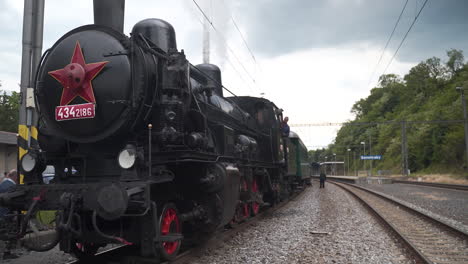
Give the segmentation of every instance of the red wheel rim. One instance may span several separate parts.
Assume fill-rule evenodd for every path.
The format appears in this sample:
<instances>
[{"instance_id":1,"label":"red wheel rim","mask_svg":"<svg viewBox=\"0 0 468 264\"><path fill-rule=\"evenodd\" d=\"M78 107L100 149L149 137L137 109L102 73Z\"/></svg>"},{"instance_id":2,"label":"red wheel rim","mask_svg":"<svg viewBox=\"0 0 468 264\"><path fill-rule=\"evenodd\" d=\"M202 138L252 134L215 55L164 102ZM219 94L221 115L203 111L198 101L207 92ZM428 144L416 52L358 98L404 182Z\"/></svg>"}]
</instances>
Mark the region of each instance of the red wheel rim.
<instances>
[{"instance_id":1,"label":"red wheel rim","mask_svg":"<svg viewBox=\"0 0 468 264\"><path fill-rule=\"evenodd\" d=\"M164 211L162 218L161 225L161 235L167 235L171 232L172 233L180 233L180 224L179 219L177 215L176 210L172 208L169 208ZM176 251L180 242L181 241L176 241L174 242L163 242L162 245L165 251L168 255L170 255Z\"/></svg>"},{"instance_id":2,"label":"red wheel rim","mask_svg":"<svg viewBox=\"0 0 468 264\"><path fill-rule=\"evenodd\" d=\"M255 193L259 192L258 191L258 187L256 179L254 178L252 182L252 191Z\"/></svg>"},{"instance_id":3,"label":"red wheel rim","mask_svg":"<svg viewBox=\"0 0 468 264\"><path fill-rule=\"evenodd\" d=\"M244 218L250 217L249 216L249 211L248 204L245 203L243 206L243 214Z\"/></svg>"},{"instance_id":4,"label":"red wheel rim","mask_svg":"<svg viewBox=\"0 0 468 264\"><path fill-rule=\"evenodd\" d=\"M247 203L243 203L241 206L242 216L244 219L249 217L250 216L249 209L249 205ZM241 182L241 190L245 192L249 191L248 190L248 184L246 180L244 179L242 179Z\"/></svg>"},{"instance_id":5,"label":"red wheel rim","mask_svg":"<svg viewBox=\"0 0 468 264\"><path fill-rule=\"evenodd\" d=\"M248 189L247 181L246 180L242 180L242 186L241 184L242 190L243 191L247 191Z\"/></svg>"},{"instance_id":6,"label":"red wheel rim","mask_svg":"<svg viewBox=\"0 0 468 264\"><path fill-rule=\"evenodd\" d=\"M81 251L84 251L85 249L85 244L77 242L78 243L75 243L77 249ZM87 244L90 246L91 246L95 245L92 243Z\"/></svg>"},{"instance_id":7,"label":"red wheel rim","mask_svg":"<svg viewBox=\"0 0 468 264\"><path fill-rule=\"evenodd\" d=\"M254 194L254 196L257 196L258 192L259 192L257 182L255 177L252 182L252 191ZM260 206L258 202L252 202L252 211L254 215L258 214Z\"/></svg>"}]
</instances>

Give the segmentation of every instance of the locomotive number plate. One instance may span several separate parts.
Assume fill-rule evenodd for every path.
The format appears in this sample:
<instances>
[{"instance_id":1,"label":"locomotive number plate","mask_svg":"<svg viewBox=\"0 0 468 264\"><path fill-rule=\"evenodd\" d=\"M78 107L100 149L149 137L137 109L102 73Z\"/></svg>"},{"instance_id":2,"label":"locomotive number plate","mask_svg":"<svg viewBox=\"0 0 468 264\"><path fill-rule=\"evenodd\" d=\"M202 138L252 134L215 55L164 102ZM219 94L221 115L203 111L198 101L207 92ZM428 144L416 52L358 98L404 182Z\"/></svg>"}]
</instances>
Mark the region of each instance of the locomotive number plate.
<instances>
[{"instance_id":1,"label":"locomotive number plate","mask_svg":"<svg viewBox=\"0 0 468 264\"><path fill-rule=\"evenodd\" d=\"M55 117L57 121L61 121L77 119L81 119L94 118L95 116L95 104L93 103L84 103L86 104L69 105L61 106L57 106L55 110Z\"/></svg>"}]
</instances>

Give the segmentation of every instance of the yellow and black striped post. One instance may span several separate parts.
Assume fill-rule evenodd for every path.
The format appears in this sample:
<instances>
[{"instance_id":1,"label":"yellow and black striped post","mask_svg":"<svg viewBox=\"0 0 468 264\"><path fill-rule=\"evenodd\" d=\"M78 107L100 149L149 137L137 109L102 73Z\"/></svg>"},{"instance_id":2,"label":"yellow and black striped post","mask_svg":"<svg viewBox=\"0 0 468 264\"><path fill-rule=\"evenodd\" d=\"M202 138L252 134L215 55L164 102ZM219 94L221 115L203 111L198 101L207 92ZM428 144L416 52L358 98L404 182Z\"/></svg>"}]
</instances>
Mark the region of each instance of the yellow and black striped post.
<instances>
[{"instance_id":1,"label":"yellow and black striped post","mask_svg":"<svg viewBox=\"0 0 468 264\"><path fill-rule=\"evenodd\" d=\"M21 125L20 123L18 130L18 161L21 161L22 157L28 152L30 146L34 146L38 144L38 133L37 129L35 126L31 126L30 130L26 125L25 125ZM24 174L20 171L19 183L24 185ZM30 144L27 144L29 140Z\"/></svg>"}]
</instances>

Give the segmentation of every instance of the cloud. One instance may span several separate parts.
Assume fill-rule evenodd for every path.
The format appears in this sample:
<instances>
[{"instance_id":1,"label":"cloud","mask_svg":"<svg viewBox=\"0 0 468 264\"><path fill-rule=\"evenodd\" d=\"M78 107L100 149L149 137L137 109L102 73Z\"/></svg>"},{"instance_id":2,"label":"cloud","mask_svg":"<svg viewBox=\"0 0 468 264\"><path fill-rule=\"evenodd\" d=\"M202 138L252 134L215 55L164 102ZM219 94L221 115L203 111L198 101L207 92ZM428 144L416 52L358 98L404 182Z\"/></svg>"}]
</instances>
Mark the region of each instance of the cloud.
<instances>
[{"instance_id":1,"label":"cloud","mask_svg":"<svg viewBox=\"0 0 468 264\"><path fill-rule=\"evenodd\" d=\"M14 4L19 1L8 0L6 1L0 1L0 25L2 25L0 29L1 38L0 45L0 80L2 84L0 89L7 90L18 90L19 77L18 73L20 69L21 55L21 39L22 33L21 29L22 13Z\"/></svg>"},{"instance_id":2,"label":"cloud","mask_svg":"<svg viewBox=\"0 0 468 264\"><path fill-rule=\"evenodd\" d=\"M370 85L369 78L405 0L386 1L382 0L237 0L233 1L221 0L229 4L239 27L256 57L257 64L255 64L233 24L225 19L220 27L231 48L236 52L235 56L222 45L213 45L212 62L221 66L224 85L239 95L259 96L262 92L269 99L284 109L292 123L341 122L351 118L350 109L356 100L368 96L369 90L375 83L423 1L411 0L390 46ZM467 9L468 1L460 0L430 1L388 71L402 75L419 61L434 56L444 58L445 50L450 48L467 49L468 37L464 32L468 25ZM190 0L177 0L168 2L145 0L127 0L124 31L127 35L138 21L151 17L161 18L171 23L175 28L179 50L184 49L189 61L194 64L201 63L202 45L202 16ZM17 90L20 76L23 1L13 0L0 0L0 61L0 77L2 89ZM92 0L76 1L47 0L45 7L44 50L50 47L64 34L78 26L93 23ZM308 146L326 145L334 139L338 127L314 127L310 128L294 128Z\"/></svg>"},{"instance_id":3,"label":"cloud","mask_svg":"<svg viewBox=\"0 0 468 264\"><path fill-rule=\"evenodd\" d=\"M343 48L321 48L299 51L268 59L262 60L263 75L260 75L259 80L265 88L266 97L272 101L279 107L284 109L284 114L290 117L290 124L343 122L354 117L350 112L352 105L361 98L369 96L368 81L375 59L380 53L380 48L371 46L354 45ZM337 127L313 127L309 128L291 128L297 131L307 146L325 145L331 142L335 137ZM395 61L392 69L395 73L402 74L408 71L414 64ZM388 59L391 55L387 53L384 58Z\"/></svg>"},{"instance_id":4,"label":"cloud","mask_svg":"<svg viewBox=\"0 0 468 264\"><path fill-rule=\"evenodd\" d=\"M238 17L250 37L250 41L256 52L268 56L279 56L285 53L322 47L352 45L359 43L368 43L374 46L384 46L389 35L406 0L393 1L381 0L325 0L315 1L293 0L263 0L253 1L241 0L237 8ZM468 50L468 35L463 33L468 26L468 1L462 0L446 0L444 1L429 1L408 37L398 56L399 60L412 62L419 61L432 56L443 56L446 49L453 48ZM410 0L389 49L395 50L423 2L419 0Z\"/></svg>"},{"instance_id":5,"label":"cloud","mask_svg":"<svg viewBox=\"0 0 468 264\"><path fill-rule=\"evenodd\" d=\"M157 4L153 1L147 0L142 0L138 1L126 1L126 10L124 30L128 35L134 24L141 20L152 17L162 18L170 22L176 29L176 34L179 46L185 50L189 58L197 61L201 61L198 55L201 51L201 34L197 33L202 30L188 9L183 6L183 0L173 1L170 3ZM2 80L2 89L15 90L19 90L17 85L20 81L22 38L23 8L23 1L13 0L2 0L0 3L0 34L1 38L0 45L0 80ZM45 5L44 28L43 51L50 47L62 36L73 29L80 26L93 23L93 15L92 0L76 1L46 0Z\"/></svg>"}]
</instances>

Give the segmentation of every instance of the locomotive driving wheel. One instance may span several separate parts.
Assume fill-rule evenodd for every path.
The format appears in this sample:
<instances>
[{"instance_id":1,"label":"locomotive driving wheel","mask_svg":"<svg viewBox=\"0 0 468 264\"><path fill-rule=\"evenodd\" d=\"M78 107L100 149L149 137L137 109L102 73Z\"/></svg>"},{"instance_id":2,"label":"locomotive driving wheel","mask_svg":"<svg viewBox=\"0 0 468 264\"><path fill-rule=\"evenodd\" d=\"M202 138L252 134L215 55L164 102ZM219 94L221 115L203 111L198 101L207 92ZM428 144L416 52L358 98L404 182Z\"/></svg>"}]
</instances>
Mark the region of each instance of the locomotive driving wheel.
<instances>
[{"instance_id":1,"label":"locomotive driving wheel","mask_svg":"<svg viewBox=\"0 0 468 264\"><path fill-rule=\"evenodd\" d=\"M249 204L246 202L241 202L240 205L240 209L241 221L246 219L250 216L250 212ZM242 183L241 184L241 192L248 193L248 187L247 180L245 179L241 179Z\"/></svg>"},{"instance_id":2,"label":"locomotive driving wheel","mask_svg":"<svg viewBox=\"0 0 468 264\"><path fill-rule=\"evenodd\" d=\"M86 260L92 258L97 252L100 246L92 243L80 243L76 242L71 245L71 252L74 256L80 260Z\"/></svg>"},{"instance_id":3,"label":"locomotive driving wheel","mask_svg":"<svg viewBox=\"0 0 468 264\"><path fill-rule=\"evenodd\" d=\"M178 215L177 209L173 203L167 203L164 207L161 213L160 220L160 231L161 237L173 235L181 235L181 224ZM181 240L174 240L176 241L165 242L161 242L160 249L161 257L166 260L173 260L177 255L180 249L181 244Z\"/></svg>"},{"instance_id":4,"label":"locomotive driving wheel","mask_svg":"<svg viewBox=\"0 0 468 264\"><path fill-rule=\"evenodd\" d=\"M258 198L260 195L259 189L257 181L257 177L253 177L251 190L252 192L252 196L254 199L253 203L252 201L251 204L251 212L253 216L257 215L258 214L260 209L260 205L258 202Z\"/></svg>"},{"instance_id":5,"label":"locomotive driving wheel","mask_svg":"<svg viewBox=\"0 0 468 264\"><path fill-rule=\"evenodd\" d=\"M232 226L245 220L250 217L250 212L249 203L244 200L248 198L242 198L242 195L243 196L247 197L248 191L248 185L247 181L243 178L240 178L239 190L241 197L236 207L235 213L233 218L230 224Z\"/></svg>"}]
</instances>

